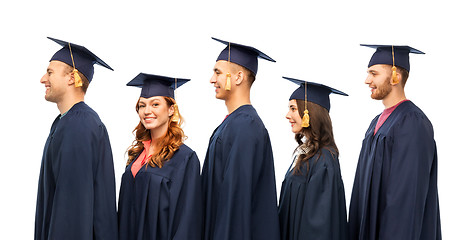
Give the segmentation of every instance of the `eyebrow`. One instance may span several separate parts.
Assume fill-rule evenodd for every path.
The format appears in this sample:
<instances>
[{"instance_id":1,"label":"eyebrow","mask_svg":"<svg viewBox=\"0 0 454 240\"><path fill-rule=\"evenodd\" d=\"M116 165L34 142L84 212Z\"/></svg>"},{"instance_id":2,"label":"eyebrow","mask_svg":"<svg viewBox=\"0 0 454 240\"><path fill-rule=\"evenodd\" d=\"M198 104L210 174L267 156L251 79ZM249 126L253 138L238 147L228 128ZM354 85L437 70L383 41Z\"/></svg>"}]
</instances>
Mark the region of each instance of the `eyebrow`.
<instances>
[{"instance_id":1,"label":"eyebrow","mask_svg":"<svg viewBox=\"0 0 454 240\"><path fill-rule=\"evenodd\" d=\"M156 102L156 101L161 102L161 99L157 98L151 100L145 99L147 100L140 100L139 103L143 103L144 104Z\"/></svg>"}]
</instances>

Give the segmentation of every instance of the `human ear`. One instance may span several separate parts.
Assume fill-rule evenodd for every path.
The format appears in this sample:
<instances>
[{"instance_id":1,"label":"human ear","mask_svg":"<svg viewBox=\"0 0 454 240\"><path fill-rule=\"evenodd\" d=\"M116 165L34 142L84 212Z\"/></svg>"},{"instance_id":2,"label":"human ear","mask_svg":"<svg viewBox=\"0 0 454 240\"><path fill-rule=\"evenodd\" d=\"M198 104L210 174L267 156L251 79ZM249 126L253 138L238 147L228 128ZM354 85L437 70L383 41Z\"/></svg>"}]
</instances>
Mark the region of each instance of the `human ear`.
<instances>
[{"instance_id":1,"label":"human ear","mask_svg":"<svg viewBox=\"0 0 454 240\"><path fill-rule=\"evenodd\" d=\"M236 75L235 76L235 83L236 85L240 85L244 80L245 75L243 71L238 71Z\"/></svg>"},{"instance_id":2,"label":"human ear","mask_svg":"<svg viewBox=\"0 0 454 240\"><path fill-rule=\"evenodd\" d=\"M72 85L75 84L75 79L74 72L70 72L66 75L68 76L68 80L67 81L68 85Z\"/></svg>"},{"instance_id":3,"label":"human ear","mask_svg":"<svg viewBox=\"0 0 454 240\"><path fill-rule=\"evenodd\" d=\"M174 105L173 105L169 107L168 112L169 117L173 116L174 112L175 114L175 109Z\"/></svg>"}]
</instances>

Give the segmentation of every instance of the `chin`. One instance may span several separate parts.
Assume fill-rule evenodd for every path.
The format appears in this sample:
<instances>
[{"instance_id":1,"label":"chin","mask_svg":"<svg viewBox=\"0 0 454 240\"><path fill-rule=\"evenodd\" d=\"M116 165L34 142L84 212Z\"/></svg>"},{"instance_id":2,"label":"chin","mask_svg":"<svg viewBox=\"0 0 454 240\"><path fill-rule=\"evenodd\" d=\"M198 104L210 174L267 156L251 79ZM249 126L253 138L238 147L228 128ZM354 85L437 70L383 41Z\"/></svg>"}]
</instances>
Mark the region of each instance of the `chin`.
<instances>
[{"instance_id":1,"label":"chin","mask_svg":"<svg viewBox=\"0 0 454 240\"><path fill-rule=\"evenodd\" d=\"M296 134L301 131L301 128L298 128L294 127L293 129L292 127L292 132Z\"/></svg>"},{"instance_id":2,"label":"chin","mask_svg":"<svg viewBox=\"0 0 454 240\"><path fill-rule=\"evenodd\" d=\"M221 100L225 100L225 96L220 94L216 94L215 96L216 98Z\"/></svg>"}]
</instances>

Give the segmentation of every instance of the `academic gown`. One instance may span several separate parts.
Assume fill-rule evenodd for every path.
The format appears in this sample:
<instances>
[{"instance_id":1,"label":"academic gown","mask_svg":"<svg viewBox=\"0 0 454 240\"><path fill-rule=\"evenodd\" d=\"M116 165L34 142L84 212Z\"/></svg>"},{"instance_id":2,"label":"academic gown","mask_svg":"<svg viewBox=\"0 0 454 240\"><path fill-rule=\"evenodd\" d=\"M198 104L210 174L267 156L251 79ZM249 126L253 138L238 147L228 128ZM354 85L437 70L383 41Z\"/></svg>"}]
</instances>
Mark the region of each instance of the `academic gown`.
<instances>
[{"instance_id":1,"label":"academic gown","mask_svg":"<svg viewBox=\"0 0 454 240\"><path fill-rule=\"evenodd\" d=\"M398 105L374 136L374 129L379 116L374 119L366 133L359 158L352 192L349 216L349 227L351 239L365 239L369 240L382 239L397 239L401 240L410 239L423 239L432 240L441 239L441 234L437 182L437 152L434 137L433 128L429 120L421 110L409 100Z\"/></svg>"},{"instance_id":2,"label":"academic gown","mask_svg":"<svg viewBox=\"0 0 454 240\"><path fill-rule=\"evenodd\" d=\"M39 180L35 222L35 240L57 239L74 240L102 239L111 240L117 238L116 194L114 170L112 154L107 130L96 113L82 101L72 107L63 118L57 117L52 125L50 133L45 145L43 155Z\"/></svg>"},{"instance_id":3,"label":"academic gown","mask_svg":"<svg viewBox=\"0 0 454 240\"><path fill-rule=\"evenodd\" d=\"M281 234L281 239L286 240L316 239L323 240L346 240L348 235L345 197L343 181L342 180L339 162L336 156L333 156L328 149L323 149L308 160L309 166L309 171L306 171L306 165L304 164L301 170L301 174L293 174L293 167L289 169L282 184L279 205L279 215Z\"/></svg>"},{"instance_id":4,"label":"academic gown","mask_svg":"<svg viewBox=\"0 0 454 240\"><path fill-rule=\"evenodd\" d=\"M203 212L201 194L200 163L195 152L187 146L183 144L174 154L172 158L164 163L163 168L153 167L146 164L139 170L134 178L131 171L132 163L128 165L125 172L122 177L119 199L118 211L119 225L119 239L124 240L201 240Z\"/></svg>"},{"instance_id":5,"label":"academic gown","mask_svg":"<svg viewBox=\"0 0 454 240\"><path fill-rule=\"evenodd\" d=\"M214 132L210 140L202 172L202 181L205 209L205 219L204 240L220 240L263 239L272 240L279 239L279 230L274 169L272 150L268 133L256 111L251 105L243 105L230 114Z\"/></svg>"}]
</instances>

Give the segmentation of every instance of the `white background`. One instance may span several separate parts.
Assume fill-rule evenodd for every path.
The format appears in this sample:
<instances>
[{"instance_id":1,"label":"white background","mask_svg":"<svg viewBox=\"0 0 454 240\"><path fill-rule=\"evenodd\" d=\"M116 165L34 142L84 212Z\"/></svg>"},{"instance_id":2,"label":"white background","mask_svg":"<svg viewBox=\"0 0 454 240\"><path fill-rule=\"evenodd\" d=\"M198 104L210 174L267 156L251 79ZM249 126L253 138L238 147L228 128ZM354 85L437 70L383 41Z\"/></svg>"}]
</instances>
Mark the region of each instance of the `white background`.
<instances>
[{"instance_id":1,"label":"white background","mask_svg":"<svg viewBox=\"0 0 454 240\"><path fill-rule=\"evenodd\" d=\"M0 239L33 239L37 186L43 147L53 121L59 112L55 104L44 100L45 87L38 82L45 72L50 58L61 47L46 38L48 36L85 46L114 68L114 72L96 65L94 79L88 90L85 101L97 111L109 131L114 158L118 191L126 159L125 151L133 140L132 131L139 121L134 109L140 90L124 86L140 72L193 79L176 92L176 98L186 122L184 129L189 138L185 143L197 152L202 166L211 132L221 123L227 112L224 102L216 99L213 87L209 83L215 60L225 46L209 38L214 37L256 47L275 59L277 63L260 60L257 79L252 88L252 102L267 127L272 140L278 193L293 150L296 145L288 122L285 118L289 95L298 87L280 77L285 76L323 83L348 93L349 97L331 96L331 114L336 142L340 151L340 159L348 206L357 161L363 137L371 120L384 109L381 101L370 100L370 90L364 83L368 61L375 50L359 47L359 43L409 45L427 53L426 55L411 55L411 73L406 89L407 97L420 107L432 121L438 146L439 184L442 230L444 239L454 239L454 229L452 156L449 149L452 135L452 100L450 96L454 80L451 74L454 36L452 29L454 18L448 1L294 1L150 1L146 2L124 1L31 1L1 1L0 6L0 64L2 83L1 105L0 152L2 157L0 211Z\"/></svg>"}]
</instances>

